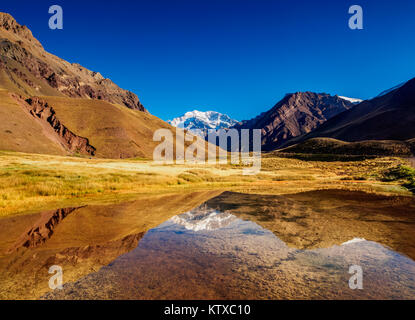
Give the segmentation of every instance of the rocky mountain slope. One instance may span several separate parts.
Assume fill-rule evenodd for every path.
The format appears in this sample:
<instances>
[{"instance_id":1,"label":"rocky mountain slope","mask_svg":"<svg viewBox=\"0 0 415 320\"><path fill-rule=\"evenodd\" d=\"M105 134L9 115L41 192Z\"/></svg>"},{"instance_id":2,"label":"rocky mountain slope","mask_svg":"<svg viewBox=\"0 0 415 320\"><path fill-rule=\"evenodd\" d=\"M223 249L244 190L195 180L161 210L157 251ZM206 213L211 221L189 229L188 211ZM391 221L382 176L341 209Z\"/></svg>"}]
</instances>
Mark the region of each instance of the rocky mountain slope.
<instances>
[{"instance_id":1,"label":"rocky mountain slope","mask_svg":"<svg viewBox=\"0 0 415 320\"><path fill-rule=\"evenodd\" d=\"M286 142L293 138L310 132L317 128L331 118L351 108L355 104L348 99L323 93L303 92L296 92L298 93L288 94L270 110L261 114L257 117L251 120L241 122L233 127L237 129L261 129L262 133L262 150L268 150L277 149Z\"/></svg>"},{"instance_id":2,"label":"rocky mountain slope","mask_svg":"<svg viewBox=\"0 0 415 320\"><path fill-rule=\"evenodd\" d=\"M186 129L195 132L199 132L203 135L207 134L209 130L217 130L222 129L229 128L233 126L238 123L238 121L230 118L228 115L213 111L202 112L195 110L194 111L186 112L183 116L179 117L173 119L168 121L172 126Z\"/></svg>"},{"instance_id":3,"label":"rocky mountain slope","mask_svg":"<svg viewBox=\"0 0 415 320\"><path fill-rule=\"evenodd\" d=\"M170 125L149 113L131 109L100 100L45 96L39 97L24 97L0 88L0 150L61 155L69 155L74 154L92 156L103 158L152 158L154 148L160 143L153 141L153 135L155 130L162 128L174 130Z\"/></svg>"},{"instance_id":4,"label":"rocky mountain slope","mask_svg":"<svg viewBox=\"0 0 415 320\"><path fill-rule=\"evenodd\" d=\"M174 127L147 112L135 94L120 88L108 79L104 79L99 73L90 71L77 64L72 64L46 52L27 27L20 25L8 14L0 13L0 150L61 155L83 155L104 158L152 158L154 149L161 142L153 141L154 132L158 129L168 129L175 133ZM173 144L180 143L173 134Z\"/></svg>"},{"instance_id":5,"label":"rocky mountain slope","mask_svg":"<svg viewBox=\"0 0 415 320\"><path fill-rule=\"evenodd\" d=\"M334 138L340 140L351 142L367 140L398 140L403 141L411 139L415 137L415 78L405 83L383 93L373 99L365 101L342 113L334 117L312 132L294 139L289 142L291 144L297 143L311 138L324 137Z\"/></svg>"},{"instance_id":6,"label":"rocky mountain slope","mask_svg":"<svg viewBox=\"0 0 415 320\"><path fill-rule=\"evenodd\" d=\"M131 109L146 111L137 96L133 93L120 88L109 79L104 78L100 73L91 71L76 63L69 63L45 51L37 39L33 37L32 32L25 26L20 25L10 14L0 12L0 87L24 95L31 96L36 95L59 96L104 100L111 103L123 105Z\"/></svg>"}]
</instances>

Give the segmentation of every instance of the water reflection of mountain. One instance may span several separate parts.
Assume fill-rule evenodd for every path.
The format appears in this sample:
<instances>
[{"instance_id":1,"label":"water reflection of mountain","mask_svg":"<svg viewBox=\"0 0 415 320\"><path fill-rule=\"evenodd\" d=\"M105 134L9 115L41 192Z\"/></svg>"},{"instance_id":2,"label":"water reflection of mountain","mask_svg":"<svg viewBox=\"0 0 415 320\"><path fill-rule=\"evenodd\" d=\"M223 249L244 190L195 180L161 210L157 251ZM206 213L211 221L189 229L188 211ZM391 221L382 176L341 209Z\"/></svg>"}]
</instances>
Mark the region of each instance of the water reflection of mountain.
<instances>
[{"instance_id":1,"label":"water reflection of mountain","mask_svg":"<svg viewBox=\"0 0 415 320\"><path fill-rule=\"evenodd\" d=\"M200 231L211 231L217 229L223 228L227 226L237 219L234 215L209 208L206 203L201 206L188 212L175 216L171 220L172 222L185 227L185 229L197 232Z\"/></svg>"},{"instance_id":2,"label":"water reflection of mountain","mask_svg":"<svg viewBox=\"0 0 415 320\"><path fill-rule=\"evenodd\" d=\"M42 297L46 299L111 299L115 293L118 299L271 299L413 299L415 292L415 262L408 258L380 244L358 238L351 239L343 244L325 248L299 250L288 246L274 234L251 221L234 218L232 223L207 231L203 227L220 211L213 211L204 205L181 216L181 221L190 226L192 231L183 231L184 225L174 223L176 217L147 232L133 251L121 256L98 272L90 274L77 282L65 285L64 290ZM364 271L364 290L349 290L348 281L350 276L349 269L351 265L359 265ZM203 232L192 232L195 228Z\"/></svg>"},{"instance_id":3,"label":"water reflection of mountain","mask_svg":"<svg viewBox=\"0 0 415 320\"><path fill-rule=\"evenodd\" d=\"M415 229L415 208L414 197L387 197L365 193L336 190L325 190L284 196L243 194L231 192L207 192L153 196L143 196L136 200L118 204L90 206L37 214L0 219L0 298L36 298L48 291L48 268L55 264L62 265L65 274L64 281L76 281L129 254L134 254L133 265L140 269L139 274L134 274L134 279L153 270L152 279L161 285L160 270L153 265L163 265L168 260L172 273L166 274L177 277L189 268L197 281L208 267L220 274L224 270L215 270L220 266L226 269L228 281L236 281L234 272L228 270L251 270L247 276L259 277L255 281L263 282L264 293L269 287L262 273L254 270L274 270L274 266L287 265L288 275L296 266L322 265L338 267L336 263L345 264L342 259L335 263L331 260L332 253L353 252L376 252L380 268L384 262L396 253L378 255L385 250L382 245L415 259L415 240L413 236ZM215 282L217 278L209 280L217 287L218 298L225 294L222 282ZM142 251L142 260L136 260L139 247L152 249ZM296 280L299 287L304 286L302 275ZM157 292L149 289L148 298L153 297ZM330 252L323 260L321 253ZM189 232L174 232L186 228ZM279 282L284 281L285 277L278 277ZM126 261L126 267L131 268L130 262ZM412 268L411 260L405 264ZM311 273L306 277L314 277L316 273ZM240 283L235 283L236 288L240 289ZM190 269L193 263L197 271ZM154 283L146 284L153 289ZM328 276L323 272L320 277ZM269 276L277 276L271 272Z\"/></svg>"},{"instance_id":4,"label":"water reflection of mountain","mask_svg":"<svg viewBox=\"0 0 415 320\"><path fill-rule=\"evenodd\" d=\"M48 281L51 276L48 272L50 265L60 265L64 271L64 282L74 281L109 264L120 256L134 249L147 231L159 225L167 220L173 215L188 211L220 193L216 191L206 191L193 193L146 196L122 203L85 206L86 207L61 209L33 214L0 218L0 299L35 299L49 291Z\"/></svg>"},{"instance_id":5,"label":"water reflection of mountain","mask_svg":"<svg viewBox=\"0 0 415 320\"><path fill-rule=\"evenodd\" d=\"M344 243L356 238L362 238L382 244L415 259L415 240L413 236L415 232L415 201L413 197L386 196L340 190L322 190L288 195L260 195L225 192L218 196L207 201L206 205L212 210L226 212L239 218L252 221L271 231L289 246L298 249L306 249L327 248Z\"/></svg>"}]
</instances>

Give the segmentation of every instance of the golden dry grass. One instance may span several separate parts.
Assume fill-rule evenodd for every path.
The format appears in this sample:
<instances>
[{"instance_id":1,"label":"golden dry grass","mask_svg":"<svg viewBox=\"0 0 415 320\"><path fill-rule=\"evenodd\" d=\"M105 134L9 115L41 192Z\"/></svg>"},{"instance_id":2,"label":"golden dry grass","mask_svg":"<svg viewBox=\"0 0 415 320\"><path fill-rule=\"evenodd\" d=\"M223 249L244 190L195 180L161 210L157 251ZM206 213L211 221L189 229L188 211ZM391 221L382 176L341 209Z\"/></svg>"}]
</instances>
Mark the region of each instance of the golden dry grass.
<instances>
[{"instance_id":1,"label":"golden dry grass","mask_svg":"<svg viewBox=\"0 0 415 320\"><path fill-rule=\"evenodd\" d=\"M323 189L335 189L358 190L386 194L410 194L407 190L394 181L388 182L382 181L382 173L386 170L406 161L396 158L382 158L357 162L308 162L294 159L274 158L263 158L261 173L251 176L243 176L241 167L230 165L160 165L147 160L104 160L7 152L0 152L0 216L38 211L61 206L71 203L81 204L102 201L120 201L136 194L149 193L188 192L198 190L214 189L229 190L251 193L284 194Z\"/></svg>"}]
</instances>

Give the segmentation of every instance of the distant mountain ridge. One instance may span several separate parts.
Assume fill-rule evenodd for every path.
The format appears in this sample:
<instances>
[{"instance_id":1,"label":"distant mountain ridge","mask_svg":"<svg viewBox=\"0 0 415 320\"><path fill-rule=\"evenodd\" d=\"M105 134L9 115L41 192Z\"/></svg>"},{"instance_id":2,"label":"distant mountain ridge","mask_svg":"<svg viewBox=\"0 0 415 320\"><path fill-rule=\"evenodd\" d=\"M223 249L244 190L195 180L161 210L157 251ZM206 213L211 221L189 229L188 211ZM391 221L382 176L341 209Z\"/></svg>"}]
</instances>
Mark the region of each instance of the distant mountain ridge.
<instances>
[{"instance_id":1,"label":"distant mountain ridge","mask_svg":"<svg viewBox=\"0 0 415 320\"><path fill-rule=\"evenodd\" d=\"M189 130L193 132L200 130L203 136L207 134L209 130L216 130L229 128L233 126L238 123L238 121L230 118L228 115L224 114L214 111L208 111L204 112L196 110L187 112L182 116L173 119L168 121L172 126Z\"/></svg>"},{"instance_id":2,"label":"distant mountain ridge","mask_svg":"<svg viewBox=\"0 0 415 320\"><path fill-rule=\"evenodd\" d=\"M313 138L318 138L327 137L349 142L363 141L368 140L393 140L404 141L415 138L415 78L408 81L382 93L373 99L364 101L354 106L348 110L332 118L315 130L311 132L294 138L284 145L286 146L301 142Z\"/></svg>"},{"instance_id":3,"label":"distant mountain ridge","mask_svg":"<svg viewBox=\"0 0 415 320\"><path fill-rule=\"evenodd\" d=\"M352 108L359 99L355 99L329 95L324 93L302 92L295 92L297 93L288 94L270 110L262 113L254 119L240 122L233 127L239 130L244 129L260 129L262 133L262 149L266 151L273 150L278 148L291 139L313 131L328 120L340 113Z\"/></svg>"},{"instance_id":4,"label":"distant mountain ridge","mask_svg":"<svg viewBox=\"0 0 415 320\"><path fill-rule=\"evenodd\" d=\"M213 111L191 111L166 123L148 113L135 94L119 87L110 80L75 63L70 63L47 52L28 28L18 23L10 14L0 13L0 150L66 155L73 154L112 158L151 157L157 143L153 141L154 131L160 128L170 129L174 126L192 131L201 130L204 136L210 129L260 129L262 134L262 150L269 151L288 147L300 143L290 151L358 153L363 152L389 154L414 154L415 122L415 78L384 91L371 100L363 100L324 93L300 92L288 94L272 108L252 119L239 122L224 114ZM384 141L374 145L371 141Z\"/></svg>"}]
</instances>

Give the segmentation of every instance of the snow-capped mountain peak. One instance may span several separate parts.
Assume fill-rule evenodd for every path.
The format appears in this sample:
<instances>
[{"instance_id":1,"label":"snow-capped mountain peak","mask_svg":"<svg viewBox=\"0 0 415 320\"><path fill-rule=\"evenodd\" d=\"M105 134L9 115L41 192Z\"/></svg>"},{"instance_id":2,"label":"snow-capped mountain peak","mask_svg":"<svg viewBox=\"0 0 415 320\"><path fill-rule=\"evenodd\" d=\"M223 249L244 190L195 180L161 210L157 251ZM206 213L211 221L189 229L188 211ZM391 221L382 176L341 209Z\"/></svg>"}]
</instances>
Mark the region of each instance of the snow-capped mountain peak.
<instances>
[{"instance_id":1,"label":"snow-capped mountain peak","mask_svg":"<svg viewBox=\"0 0 415 320\"><path fill-rule=\"evenodd\" d=\"M360 99L347 97L341 96L338 97L344 100L348 101L354 104L358 104L362 102L364 100Z\"/></svg>"},{"instance_id":2,"label":"snow-capped mountain peak","mask_svg":"<svg viewBox=\"0 0 415 320\"><path fill-rule=\"evenodd\" d=\"M213 111L208 111L204 112L196 110L187 112L183 116L172 119L168 121L171 125L177 127L185 129L192 131L200 130L205 134L210 130L217 130L231 127L239 121L230 118L228 115Z\"/></svg>"}]
</instances>

